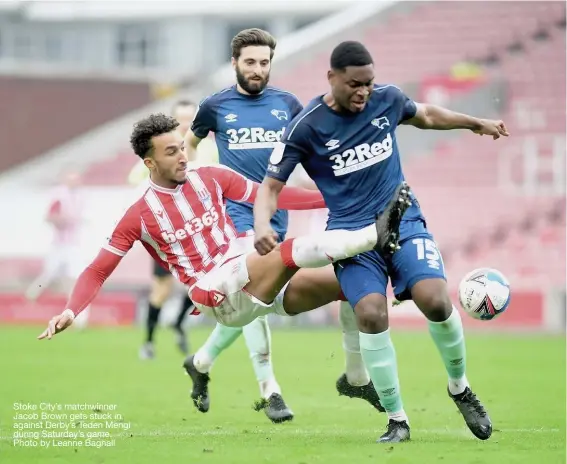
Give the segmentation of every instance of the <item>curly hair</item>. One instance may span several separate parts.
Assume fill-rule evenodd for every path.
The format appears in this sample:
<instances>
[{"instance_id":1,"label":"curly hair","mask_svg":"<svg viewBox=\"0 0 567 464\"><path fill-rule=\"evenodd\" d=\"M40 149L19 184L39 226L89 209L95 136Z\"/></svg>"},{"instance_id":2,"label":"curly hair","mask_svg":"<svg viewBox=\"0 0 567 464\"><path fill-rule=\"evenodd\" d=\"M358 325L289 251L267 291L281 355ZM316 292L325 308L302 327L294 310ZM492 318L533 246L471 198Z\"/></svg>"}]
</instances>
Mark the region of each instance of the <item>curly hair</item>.
<instances>
[{"instance_id":1,"label":"curly hair","mask_svg":"<svg viewBox=\"0 0 567 464\"><path fill-rule=\"evenodd\" d=\"M179 126L179 122L175 119L162 113L155 113L135 123L133 129L130 139L130 143L134 153L143 159L151 155L153 148L151 139L156 136L170 132L174 130Z\"/></svg>"}]
</instances>

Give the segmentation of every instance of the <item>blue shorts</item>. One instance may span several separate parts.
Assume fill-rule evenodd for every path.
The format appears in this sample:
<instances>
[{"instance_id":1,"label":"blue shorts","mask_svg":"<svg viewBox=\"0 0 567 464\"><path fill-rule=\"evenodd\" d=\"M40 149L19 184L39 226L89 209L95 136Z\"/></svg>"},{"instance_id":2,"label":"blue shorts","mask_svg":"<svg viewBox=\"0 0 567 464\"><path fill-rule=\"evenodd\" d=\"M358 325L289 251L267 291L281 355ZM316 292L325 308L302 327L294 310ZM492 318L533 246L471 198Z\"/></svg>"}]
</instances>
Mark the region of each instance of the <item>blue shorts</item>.
<instances>
[{"instance_id":1,"label":"blue shorts","mask_svg":"<svg viewBox=\"0 0 567 464\"><path fill-rule=\"evenodd\" d=\"M252 206L244 203L236 203L229 200L227 203L227 211L233 222L238 233L244 233L254 228L254 218ZM271 226L278 235L280 242L284 241L287 231L287 226L288 222L287 217L288 211L278 210L271 221Z\"/></svg>"},{"instance_id":2,"label":"blue shorts","mask_svg":"<svg viewBox=\"0 0 567 464\"><path fill-rule=\"evenodd\" d=\"M249 231L254 229L252 221L247 220L247 218L242 219L237 217L233 222L236 229L238 233L245 233ZM280 243L284 241L286 235L286 231L279 231L275 231L278 235L278 239Z\"/></svg>"},{"instance_id":3,"label":"blue shorts","mask_svg":"<svg viewBox=\"0 0 567 464\"><path fill-rule=\"evenodd\" d=\"M436 278L446 279L442 257L432 236L428 231L422 219L408 221L402 221L400 228L400 242L401 249L391 256L384 257L376 251L366 252L351 258L334 263L335 272L343 292L353 308L365 295L375 293L386 295L387 282L390 277L396 298L401 301L411 299L410 289L418 282L425 279Z\"/></svg>"}]
</instances>

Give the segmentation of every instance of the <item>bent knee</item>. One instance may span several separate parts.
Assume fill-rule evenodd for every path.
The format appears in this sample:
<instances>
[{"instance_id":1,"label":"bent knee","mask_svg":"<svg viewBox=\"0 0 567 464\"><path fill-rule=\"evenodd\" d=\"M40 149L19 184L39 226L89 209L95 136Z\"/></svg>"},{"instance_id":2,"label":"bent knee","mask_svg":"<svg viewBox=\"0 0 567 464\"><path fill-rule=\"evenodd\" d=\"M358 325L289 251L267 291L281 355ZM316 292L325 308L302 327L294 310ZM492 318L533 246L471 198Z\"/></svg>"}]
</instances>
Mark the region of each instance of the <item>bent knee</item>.
<instances>
[{"instance_id":1,"label":"bent knee","mask_svg":"<svg viewBox=\"0 0 567 464\"><path fill-rule=\"evenodd\" d=\"M355 309L359 331L367 333L379 333L388 329L389 324L386 298L382 295L376 294L372 294L363 298L356 304Z\"/></svg>"},{"instance_id":2,"label":"bent knee","mask_svg":"<svg viewBox=\"0 0 567 464\"><path fill-rule=\"evenodd\" d=\"M450 315L452 311L452 304L448 294L445 290L444 292L440 292L428 293L420 296L420 300L415 302L419 308L430 321L441 322L447 319Z\"/></svg>"}]
</instances>

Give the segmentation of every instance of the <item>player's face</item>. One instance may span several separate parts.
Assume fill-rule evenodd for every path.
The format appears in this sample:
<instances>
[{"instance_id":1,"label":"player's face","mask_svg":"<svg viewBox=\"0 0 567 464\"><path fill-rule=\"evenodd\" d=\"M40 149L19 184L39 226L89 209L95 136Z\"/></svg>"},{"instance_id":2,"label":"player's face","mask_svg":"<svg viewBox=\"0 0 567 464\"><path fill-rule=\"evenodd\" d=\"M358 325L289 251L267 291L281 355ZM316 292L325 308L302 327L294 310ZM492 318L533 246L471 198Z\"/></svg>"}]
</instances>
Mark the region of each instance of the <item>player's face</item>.
<instances>
[{"instance_id":1,"label":"player's face","mask_svg":"<svg viewBox=\"0 0 567 464\"><path fill-rule=\"evenodd\" d=\"M374 69L373 65L368 65L364 66L349 66L343 71L329 71L329 79L332 89L332 93L336 103L344 110L356 113L363 111L370 96L373 90L374 80Z\"/></svg>"},{"instance_id":2,"label":"player's face","mask_svg":"<svg viewBox=\"0 0 567 464\"><path fill-rule=\"evenodd\" d=\"M190 104L186 106L178 106L175 110L172 116L180 123L177 129L180 134L184 137L191 125L195 116L196 108Z\"/></svg>"},{"instance_id":3,"label":"player's face","mask_svg":"<svg viewBox=\"0 0 567 464\"><path fill-rule=\"evenodd\" d=\"M150 169L153 181L162 186L167 187L173 187L185 183L186 179L186 172L188 160L185 151L183 136L177 130L151 138L154 149L152 156L145 159L146 166Z\"/></svg>"},{"instance_id":4,"label":"player's face","mask_svg":"<svg viewBox=\"0 0 567 464\"><path fill-rule=\"evenodd\" d=\"M232 57L232 63L236 73L237 82L242 89L249 94L256 95L262 92L268 84L271 66L270 51L270 47L266 46L249 46L241 49L240 57L236 60Z\"/></svg>"}]
</instances>

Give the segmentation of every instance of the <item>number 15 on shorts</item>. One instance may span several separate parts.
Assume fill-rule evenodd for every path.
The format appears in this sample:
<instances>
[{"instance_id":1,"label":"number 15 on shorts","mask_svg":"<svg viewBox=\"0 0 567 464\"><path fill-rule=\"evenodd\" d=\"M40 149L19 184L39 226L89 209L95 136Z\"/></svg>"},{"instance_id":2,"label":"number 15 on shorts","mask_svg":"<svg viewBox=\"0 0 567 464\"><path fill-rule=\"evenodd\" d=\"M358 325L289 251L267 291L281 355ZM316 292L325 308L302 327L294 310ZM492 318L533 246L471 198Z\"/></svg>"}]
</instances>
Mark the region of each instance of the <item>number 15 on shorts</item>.
<instances>
[{"instance_id":1,"label":"number 15 on shorts","mask_svg":"<svg viewBox=\"0 0 567 464\"><path fill-rule=\"evenodd\" d=\"M432 269L439 270L443 264L441 255L436 244L433 240L426 238L417 238L412 240L412 243L416 245L417 257L418 260L427 260L428 267Z\"/></svg>"}]
</instances>

